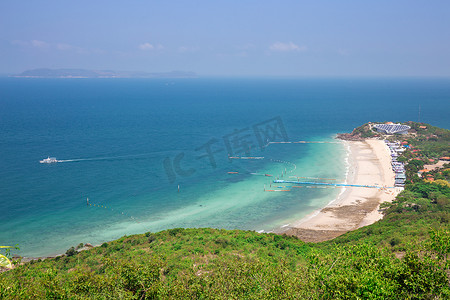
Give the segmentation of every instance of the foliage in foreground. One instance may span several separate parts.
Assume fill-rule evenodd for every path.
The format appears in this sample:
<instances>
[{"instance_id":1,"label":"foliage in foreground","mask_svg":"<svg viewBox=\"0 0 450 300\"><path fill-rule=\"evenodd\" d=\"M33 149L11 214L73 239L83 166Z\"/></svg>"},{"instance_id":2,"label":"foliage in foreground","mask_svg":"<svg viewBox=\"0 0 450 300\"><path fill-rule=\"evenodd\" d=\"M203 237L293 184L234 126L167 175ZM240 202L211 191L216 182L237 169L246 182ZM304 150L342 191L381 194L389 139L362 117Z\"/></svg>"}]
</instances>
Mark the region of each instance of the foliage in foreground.
<instances>
[{"instance_id":1,"label":"foliage in foreground","mask_svg":"<svg viewBox=\"0 0 450 300\"><path fill-rule=\"evenodd\" d=\"M318 245L304 243L294 237L235 230L231 231L211 229L172 229L154 234L150 233L126 237L77 254L24 264L0 275L0 298L22 299L26 298L79 299L91 298L118 299L144 299L167 298L177 299L228 298L268 299L323 298L327 299L348 298L388 298L392 299L450 297L448 277L449 226L431 231L430 238L411 249L406 250L403 258L397 258L389 247L378 246L364 241L341 243L329 242Z\"/></svg>"}]
</instances>

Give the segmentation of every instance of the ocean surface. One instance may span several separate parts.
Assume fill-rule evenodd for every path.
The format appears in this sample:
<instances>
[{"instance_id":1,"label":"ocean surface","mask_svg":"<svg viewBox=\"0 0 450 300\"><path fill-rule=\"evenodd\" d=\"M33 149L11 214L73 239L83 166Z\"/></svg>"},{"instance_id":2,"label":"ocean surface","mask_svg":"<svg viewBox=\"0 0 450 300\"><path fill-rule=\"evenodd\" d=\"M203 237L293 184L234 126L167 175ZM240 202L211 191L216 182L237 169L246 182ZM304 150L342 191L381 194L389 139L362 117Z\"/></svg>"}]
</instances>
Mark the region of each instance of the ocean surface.
<instances>
[{"instance_id":1,"label":"ocean surface","mask_svg":"<svg viewBox=\"0 0 450 300\"><path fill-rule=\"evenodd\" d=\"M21 250L14 253L24 256L42 256L63 253L70 247L83 243L97 244L127 235L178 227L207 227L269 231L301 218L335 199L340 189L290 188L270 183L276 178L312 177L343 182L346 176L346 148L334 139L335 133L348 132L367 121L418 121L420 108L420 121L450 129L450 79L351 79L238 78L156 79L46 79L0 78L0 245L18 245ZM267 144L276 141L319 141L332 143L315 143ZM39 164L48 155L62 161L55 164ZM260 159L232 159L241 156Z\"/></svg>"}]
</instances>

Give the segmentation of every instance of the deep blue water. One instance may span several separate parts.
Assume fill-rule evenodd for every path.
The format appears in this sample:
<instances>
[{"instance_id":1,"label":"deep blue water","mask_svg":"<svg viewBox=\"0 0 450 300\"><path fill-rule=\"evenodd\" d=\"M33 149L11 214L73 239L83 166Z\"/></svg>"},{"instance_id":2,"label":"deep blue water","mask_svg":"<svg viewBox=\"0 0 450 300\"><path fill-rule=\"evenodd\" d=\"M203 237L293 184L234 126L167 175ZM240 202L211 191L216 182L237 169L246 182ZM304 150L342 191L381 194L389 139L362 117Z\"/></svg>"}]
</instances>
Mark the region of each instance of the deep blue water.
<instances>
[{"instance_id":1,"label":"deep blue water","mask_svg":"<svg viewBox=\"0 0 450 300\"><path fill-rule=\"evenodd\" d=\"M129 234L175 227L192 227L209 226L222 228L261 229L267 230L314 210L336 196L334 191L320 190L300 190L293 193L263 193L263 186L270 184L271 178L250 173L279 175L290 170L293 162L299 167L291 174L299 176L331 176L343 181L345 173L344 152L340 144L273 145L262 149L255 127L269 130L268 124L277 130L283 127L287 135L278 134L275 139L331 141L336 132L347 132L367 121L417 121L419 104L421 108L421 121L450 129L450 79L231 79L34 79L0 78L0 203L2 208L0 216L0 245L20 245L20 255L45 255L63 252L71 246L83 242L97 243ZM244 149L252 156L265 156L263 160L228 160L228 153L245 156ZM49 155L63 160L86 159L48 165L38 163ZM178 169L172 160L182 155ZM86 206L87 196L94 205ZM165 159L169 168L169 174L164 167ZM230 170L240 173L230 175Z\"/></svg>"}]
</instances>

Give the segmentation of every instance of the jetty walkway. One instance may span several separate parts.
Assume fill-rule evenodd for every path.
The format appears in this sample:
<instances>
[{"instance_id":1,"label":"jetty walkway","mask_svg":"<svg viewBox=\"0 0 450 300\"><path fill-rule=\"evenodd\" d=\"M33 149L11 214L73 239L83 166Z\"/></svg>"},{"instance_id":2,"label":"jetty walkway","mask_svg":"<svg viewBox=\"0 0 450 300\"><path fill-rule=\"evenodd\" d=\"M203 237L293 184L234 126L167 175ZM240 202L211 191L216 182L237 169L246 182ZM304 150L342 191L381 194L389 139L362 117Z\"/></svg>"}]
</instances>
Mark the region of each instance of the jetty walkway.
<instances>
[{"instance_id":1,"label":"jetty walkway","mask_svg":"<svg viewBox=\"0 0 450 300\"><path fill-rule=\"evenodd\" d=\"M298 181L280 180L275 180L272 182L277 183L289 183L293 184L312 185L328 186L343 187L355 187L374 188L382 189L385 188L395 188L393 187L387 187L375 185L365 185L349 184L335 183L315 182L304 182Z\"/></svg>"}]
</instances>

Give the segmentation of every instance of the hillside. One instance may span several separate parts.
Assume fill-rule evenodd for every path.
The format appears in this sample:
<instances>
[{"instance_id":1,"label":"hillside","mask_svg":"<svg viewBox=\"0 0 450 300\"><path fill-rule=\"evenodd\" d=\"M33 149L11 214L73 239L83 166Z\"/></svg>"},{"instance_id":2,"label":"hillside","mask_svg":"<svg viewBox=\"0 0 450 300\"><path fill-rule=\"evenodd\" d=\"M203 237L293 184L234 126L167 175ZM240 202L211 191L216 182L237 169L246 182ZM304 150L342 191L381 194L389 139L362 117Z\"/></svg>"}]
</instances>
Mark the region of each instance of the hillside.
<instances>
[{"instance_id":1,"label":"hillside","mask_svg":"<svg viewBox=\"0 0 450 300\"><path fill-rule=\"evenodd\" d=\"M341 299L345 298L414 299L450 299L450 164L444 163L430 171L432 176L420 177L411 170L404 191L400 193L394 202L383 204L385 217L376 223L345 234L333 240L320 243L305 243L295 237L272 234L261 234L249 231L208 229L188 229L177 228L155 233L127 236L91 249L78 252L70 248L65 256L21 264L17 260L15 269L0 274L0 299L67 299L275 299ZM416 163L418 157L424 164L434 157L448 153L449 131L428 126L424 132L417 131L406 140L414 148L403 153L403 159L411 169ZM392 139L404 140L406 136L391 136ZM425 137L435 135L432 140Z\"/></svg>"}]
</instances>

